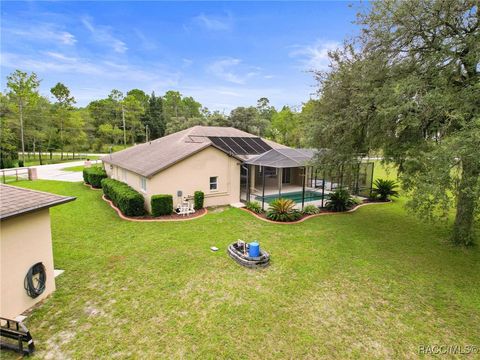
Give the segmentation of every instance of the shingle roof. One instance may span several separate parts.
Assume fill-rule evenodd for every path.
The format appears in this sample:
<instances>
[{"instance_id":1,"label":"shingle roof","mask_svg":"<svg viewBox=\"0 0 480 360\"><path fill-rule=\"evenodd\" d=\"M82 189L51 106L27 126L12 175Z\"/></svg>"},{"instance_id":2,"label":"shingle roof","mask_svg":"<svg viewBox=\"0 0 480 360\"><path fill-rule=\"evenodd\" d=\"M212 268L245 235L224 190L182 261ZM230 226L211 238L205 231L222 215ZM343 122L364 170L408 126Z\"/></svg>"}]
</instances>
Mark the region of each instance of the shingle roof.
<instances>
[{"instance_id":1,"label":"shingle roof","mask_svg":"<svg viewBox=\"0 0 480 360\"><path fill-rule=\"evenodd\" d=\"M11 186L10 185L0 184L0 219L4 220L5 219L25 213L65 203L77 199L74 197L61 196L49 193Z\"/></svg>"},{"instance_id":2,"label":"shingle roof","mask_svg":"<svg viewBox=\"0 0 480 360\"><path fill-rule=\"evenodd\" d=\"M231 137L258 138L258 136L230 127L198 126L193 127L176 133L174 133L147 143L141 144L103 157L102 161L106 163L112 164L131 171L143 176L149 177L182 160L210 146L215 146L208 137ZM264 141L273 148L285 148L285 146L278 144L274 142L262 139ZM241 161L242 157L234 154L228 154L239 158Z\"/></svg>"},{"instance_id":3,"label":"shingle roof","mask_svg":"<svg viewBox=\"0 0 480 360\"><path fill-rule=\"evenodd\" d=\"M278 168L283 168L304 166L308 164L311 159L315 156L317 150L309 149L301 149L284 148L280 149L273 149L266 152L265 153L252 158L245 162L248 164Z\"/></svg>"}]
</instances>

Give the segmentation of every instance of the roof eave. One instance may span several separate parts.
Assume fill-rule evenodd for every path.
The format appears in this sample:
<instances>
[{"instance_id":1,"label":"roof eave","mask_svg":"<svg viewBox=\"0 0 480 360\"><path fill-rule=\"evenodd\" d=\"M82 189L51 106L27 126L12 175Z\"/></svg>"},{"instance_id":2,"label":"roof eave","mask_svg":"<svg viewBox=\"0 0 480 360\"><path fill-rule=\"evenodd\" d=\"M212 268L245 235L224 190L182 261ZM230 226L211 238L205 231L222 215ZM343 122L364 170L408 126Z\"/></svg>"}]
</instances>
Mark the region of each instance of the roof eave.
<instances>
[{"instance_id":1,"label":"roof eave","mask_svg":"<svg viewBox=\"0 0 480 360\"><path fill-rule=\"evenodd\" d=\"M38 206L25 209L4 215L0 215L0 220L4 220L21 215L48 208L66 203L73 201L77 198L75 197L65 197L65 198Z\"/></svg>"}]
</instances>

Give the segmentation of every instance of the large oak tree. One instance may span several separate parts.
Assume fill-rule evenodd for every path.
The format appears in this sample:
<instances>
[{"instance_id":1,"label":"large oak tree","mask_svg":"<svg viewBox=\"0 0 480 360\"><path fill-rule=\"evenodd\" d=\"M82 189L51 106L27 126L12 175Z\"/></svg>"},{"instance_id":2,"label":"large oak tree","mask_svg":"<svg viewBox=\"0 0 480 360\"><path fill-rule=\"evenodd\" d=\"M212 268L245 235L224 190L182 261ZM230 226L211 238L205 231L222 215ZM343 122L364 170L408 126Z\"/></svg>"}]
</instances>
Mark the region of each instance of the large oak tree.
<instances>
[{"instance_id":1,"label":"large oak tree","mask_svg":"<svg viewBox=\"0 0 480 360\"><path fill-rule=\"evenodd\" d=\"M358 21L362 28L360 36L331 54L332 70L328 73L317 73L320 83L320 100L317 107L315 143L318 147L328 147L333 149L330 161L344 161L353 155L364 154L373 151L382 151L386 160L398 166L404 189L410 194L409 206L423 216L429 218L448 215L451 207L455 207L455 218L452 236L453 243L468 245L474 241L474 222L480 211L480 82L479 71L480 49L480 12L477 1L469 0L418 0L402 1L389 0L373 3L367 11L359 14Z\"/></svg>"}]
</instances>

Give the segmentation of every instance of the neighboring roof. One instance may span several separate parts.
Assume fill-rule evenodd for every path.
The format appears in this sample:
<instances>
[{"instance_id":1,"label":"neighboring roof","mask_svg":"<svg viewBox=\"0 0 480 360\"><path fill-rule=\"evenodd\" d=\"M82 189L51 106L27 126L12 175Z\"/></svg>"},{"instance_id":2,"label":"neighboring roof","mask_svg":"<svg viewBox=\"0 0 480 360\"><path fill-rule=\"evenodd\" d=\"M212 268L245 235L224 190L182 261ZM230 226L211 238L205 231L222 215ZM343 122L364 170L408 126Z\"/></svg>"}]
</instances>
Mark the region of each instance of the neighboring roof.
<instances>
[{"instance_id":1,"label":"neighboring roof","mask_svg":"<svg viewBox=\"0 0 480 360\"><path fill-rule=\"evenodd\" d=\"M246 164L270 167L279 168L283 168L298 167L308 165L308 164L316 154L316 150L310 149L303 149L283 148L281 149L274 149L270 150L265 153L252 158L246 161Z\"/></svg>"},{"instance_id":2,"label":"neighboring roof","mask_svg":"<svg viewBox=\"0 0 480 360\"><path fill-rule=\"evenodd\" d=\"M10 185L0 184L0 219L2 220L25 213L54 206L75 200L75 197L71 197L61 196L49 193L11 186Z\"/></svg>"},{"instance_id":3,"label":"neighboring roof","mask_svg":"<svg viewBox=\"0 0 480 360\"><path fill-rule=\"evenodd\" d=\"M256 136L231 127L195 126L194 127L175 133L168 135L150 142L138 145L106 156L102 158L103 162L115 165L146 177L150 177L159 172L188 157L210 146L212 146L240 160L244 160L242 156L229 152L215 144L210 138L216 137L229 138L254 138L259 139L265 143L265 146L283 148L284 146L273 142L262 139Z\"/></svg>"}]
</instances>

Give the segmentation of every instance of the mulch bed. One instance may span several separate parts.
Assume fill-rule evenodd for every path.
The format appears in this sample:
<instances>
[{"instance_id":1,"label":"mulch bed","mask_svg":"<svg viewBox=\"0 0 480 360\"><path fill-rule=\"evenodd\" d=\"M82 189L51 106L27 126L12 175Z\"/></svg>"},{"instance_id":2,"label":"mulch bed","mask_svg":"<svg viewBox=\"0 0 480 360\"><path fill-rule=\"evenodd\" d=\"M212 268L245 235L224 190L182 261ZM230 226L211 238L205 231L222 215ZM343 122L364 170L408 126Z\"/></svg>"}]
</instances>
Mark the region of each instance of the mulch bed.
<instances>
[{"instance_id":1,"label":"mulch bed","mask_svg":"<svg viewBox=\"0 0 480 360\"><path fill-rule=\"evenodd\" d=\"M337 215L354 212L359 208L366 205L382 204L386 204L391 202L391 200L385 201L381 201L368 199L364 199L362 203L355 206L351 209L347 211L343 212L336 212L330 211L323 209L320 210L320 213L311 215L304 215L299 219L295 221L285 222L280 222L271 220L266 217L266 212L258 214L246 208L241 208L241 209L253 215L259 219L270 223L279 224L291 224L300 223L308 219L324 215Z\"/></svg>"},{"instance_id":2,"label":"mulch bed","mask_svg":"<svg viewBox=\"0 0 480 360\"><path fill-rule=\"evenodd\" d=\"M117 213L119 217L125 220L137 222L160 222L165 221L163 222L174 221L185 221L194 219L202 217L208 213L206 208L198 210L193 214L185 215L180 215L176 214L168 215L157 217L149 216L149 215L137 217L132 217L126 216L109 200L102 194L102 199L108 203Z\"/></svg>"}]
</instances>

